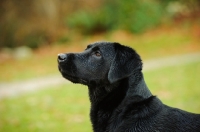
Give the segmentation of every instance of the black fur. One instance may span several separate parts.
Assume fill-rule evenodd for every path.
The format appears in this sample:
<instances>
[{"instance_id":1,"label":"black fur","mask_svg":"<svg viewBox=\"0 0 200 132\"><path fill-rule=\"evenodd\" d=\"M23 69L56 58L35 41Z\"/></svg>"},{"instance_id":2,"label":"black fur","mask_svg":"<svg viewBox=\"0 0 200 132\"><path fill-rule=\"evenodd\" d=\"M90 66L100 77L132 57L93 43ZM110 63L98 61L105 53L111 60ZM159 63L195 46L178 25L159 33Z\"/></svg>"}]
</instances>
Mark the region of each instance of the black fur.
<instances>
[{"instance_id":1,"label":"black fur","mask_svg":"<svg viewBox=\"0 0 200 132\"><path fill-rule=\"evenodd\" d=\"M75 83L80 83L88 86L91 106L90 116L94 132L200 132L200 115L191 113L164 105L158 98L152 95L145 83L142 72L142 62L140 56L132 49L128 47L120 45L119 43L105 42L96 42L96 43L89 45L85 51L81 53L59 54L58 56L59 70L63 76L65 78Z\"/></svg>"}]
</instances>

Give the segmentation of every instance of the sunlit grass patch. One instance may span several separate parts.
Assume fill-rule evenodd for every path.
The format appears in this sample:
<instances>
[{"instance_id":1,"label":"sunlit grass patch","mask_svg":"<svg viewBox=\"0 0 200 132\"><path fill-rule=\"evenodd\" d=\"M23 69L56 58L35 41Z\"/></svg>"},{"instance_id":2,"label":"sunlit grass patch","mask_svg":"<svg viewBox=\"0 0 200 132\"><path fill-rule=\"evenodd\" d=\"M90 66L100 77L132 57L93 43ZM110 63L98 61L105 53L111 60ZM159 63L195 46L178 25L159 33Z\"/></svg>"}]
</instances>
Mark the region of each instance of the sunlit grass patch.
<instances>
[{"instance_id":1,"label":"sunlit grass patch","mask_svg":"<svg viewBox=\"0 0 200 132\"><path fill-rule=\"evenodd\" d=\"M55 131L64 132L68 131L79 132L87 132L91 131L91 126L89 120L89 101L86 87L80 85L76 85L68 84L70 85L60 86L57 88L50 88L50 89L37 92L30 94L12 98L0 100L0 105L1 103L0 110L1 115L0 126L0 131L7 131L11 132L20 131L42 131L40 132L49 131Z\"/></svg>"},{"instance_id":2,"label":"sunlit grass patch","mask_svg":"<svg viewBox=\"0 0 200 132\"><path fill-rule=\"evenodd\" d=\"M199 102L200 98L200 81L199 77L200 69L200 62L195 62L197 63L193 63L184 65L180 65L171 67L163 68L157 70L146 72L145 73L145 78L150 90L151 90L153 94L158 96L163 102L171 106L178 107L185 110L193 112L200 113L200 106Z\"/></svg>"},{"instance_id":3,"label":"sunlit grass patch","mask_svg":"<svg viewBox=\"0 0 200 132\"><path fill-rule=\"evenodd\" d=\"M108 38L112 41L116 41L122 43L122 44L130 46L136 50L140 55L143 59L159 58L162 57L177 55L190 53L193 52L200 52L200 45L194 39L192 35L188 33L188 31L182 29L176 30L178 29L173 29L169 30L164 28L165 29L154 31L148 32L144 34L140 35L133 35L126 33L128 32L121 31L115 32Z\"/></svg>"}]
</instances>

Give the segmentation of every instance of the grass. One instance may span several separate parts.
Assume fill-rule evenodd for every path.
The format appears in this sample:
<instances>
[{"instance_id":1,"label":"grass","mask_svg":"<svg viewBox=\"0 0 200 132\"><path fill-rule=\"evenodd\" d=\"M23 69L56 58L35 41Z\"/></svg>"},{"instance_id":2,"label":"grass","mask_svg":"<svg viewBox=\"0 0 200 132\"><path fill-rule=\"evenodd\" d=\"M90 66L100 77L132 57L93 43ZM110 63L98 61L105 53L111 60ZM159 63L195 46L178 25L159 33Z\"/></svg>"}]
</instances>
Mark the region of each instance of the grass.
<instances>
[{"instance_id":1,"label":"grass","mask_svg":"<svg viewBox=\"0 0 200 132\"><path fill-rule=\"evenodd\" d=\"M17 97L9 98L0 100L0 111L1 115L0 124L0 131L5 132L9 131L10 132L22 131L35 132L40 132L55 131L64 132L68 131L73 132L91 132L92 130L89 118L89 113L90 105L88 97L88 91L86 87L82 85L74 84L70 84L66 85L63 85L40 91ZM196 62L189 64L184 65L162 68L157 70L145 72L144 74L146 82L153 94L158 96L162 101L168 105L180 108L191 112L200 113L200 106L199 102L200 98L199 94L200 92L199 86L200 88L199 75L196 73L200 73L200 62Z\"/></svg>"},{"instance_id":2,"label":"grass","mask_svg":"<svg viewBox=\"0 0 200 132\"><path fill-rule=\"evenodd\" d=\"M177 66L164 68L148 72L147 71L144 75L146 79L146 82L154 95L156 95L165 103L170 105L171 106L177 107L191 112L200 113L200 106L199 102L200 98L200 88L199 74L200 70L200 62L196 62L196 63L187 64L182 66Z\"/></svg>"},{"instance_id":3,"label":"grass","mask_svg":"<svg viewBox=\"0 0 200 132\"><path fill-rule=\"evenodd\" d=\"M74 85L70 84L66 86L60 86L57 88L52 88L27 95L15 98L5 99L0 101L1 106L0 107L1 118L0 123L0 131L10 131L8 132L20 131L24 132L27 131L31 132L40 131L44 132L47 131L55 131L64 132L69 131L80 132L78 131L86 132L91 131L89 120L89 101L87 97L87 89L80 85Z\"/></svg>"},{"instance_id":4,"label":"grass","mask_svg":"<svg viewBox=\"0 0 200 132\"><path fill-rule=\"evenodd\" d=\"M54 74L58 74L57 65L57 54L64 52L76 52L84 50L87 44L97 41L103 40L120 42L125 45L128 45L134 48L141 56L143 60L147 59L165 57L170 55L170 56L195 52L200 52L199 36L199 32L200 28L199 24L192 24L186 27L179 25L174 26L176 27L159 27L158 29L154 29L143 34L138 35L134 35L124 31L115 31L111 33L90 36L84 37L78 35L74 35L73 40L65 45L55 45L42 47L33 53L35 54L31 58L24 60L14 60L14 59L3 61L5 62L0 62L0 68L1 72L0 77L0 82L8 82L40 77Z\"/></svg>"}]
</instances>

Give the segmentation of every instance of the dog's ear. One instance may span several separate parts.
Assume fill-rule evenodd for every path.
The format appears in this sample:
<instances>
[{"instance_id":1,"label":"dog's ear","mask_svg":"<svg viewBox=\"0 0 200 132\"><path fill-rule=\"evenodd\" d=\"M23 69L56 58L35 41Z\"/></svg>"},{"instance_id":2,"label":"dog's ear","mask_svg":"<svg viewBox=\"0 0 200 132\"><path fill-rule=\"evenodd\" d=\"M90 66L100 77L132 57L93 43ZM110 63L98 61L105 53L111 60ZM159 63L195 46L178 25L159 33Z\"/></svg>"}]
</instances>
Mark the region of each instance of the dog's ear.
<instances>
[{"instance_id":1,"label":"dog's ear","mask_svg":"<svg viewBox=\"0 0 200 132\"><path fill-rule=\"evenodd\" d=\"M117 81L127 77L131 75L135 70L142 70L142 63L139 55L131 48L121 45L117 43L114 44L116 54L115 57L112 62L110 69L108 73L108 79L110 83L113 83Z\"/></svg>"}]
</instances>

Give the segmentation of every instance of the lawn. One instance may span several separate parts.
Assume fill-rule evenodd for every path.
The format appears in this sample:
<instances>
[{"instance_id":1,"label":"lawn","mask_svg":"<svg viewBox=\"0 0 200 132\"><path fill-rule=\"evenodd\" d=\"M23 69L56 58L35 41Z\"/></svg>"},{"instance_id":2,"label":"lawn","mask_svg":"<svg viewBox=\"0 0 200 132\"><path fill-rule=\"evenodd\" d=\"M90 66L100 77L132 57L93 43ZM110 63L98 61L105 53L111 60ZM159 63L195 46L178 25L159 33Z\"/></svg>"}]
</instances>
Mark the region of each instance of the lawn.
<instances>
[{"instance_id":1,"label":"lawn","mask_svg":"<svg viewBox=\"0 0 200 132\"><path fill-rule=\"evenodd\" d=\"M146 82L148 85L153 94L158 96L165 103L170 105L171 106L180 108L191 112L200 113L200 102L199 104L200 96L200 82L199 78L200 68L200 62L196 62L196 63L187 64L180 66L173 66L152 71L147 72L146 71L144 75L146 79Z\"/></svg>"},{"instance_id":2,"label":"lawn","mask_svg":"<svg viewBox=\"0 0 200 132\"><path fill-rule=\"evenodd\" d=\"M64 132L68 131L75 132L86 132L91 131L89 120L89 101L87 95L87 88L81 85L77 85L69 84L70 85L60 86L37 92L23 96L15 98L6 99L0 100L0 111L1 115L0 124L0 131L5 132L17 132L15 131L24 132L37 132L35 131L48 132L50 131L55 132Z\"/></svg>"},{"instance_id":3,"label":"lawn","mask_svg":"<svg viewBox=\"0 0 200 132\"><path fill-rule=\"evenodd\" d=\"M86 86L76 84L68 84L55 87L24 95L17 97L9 98L0 100L0 111L1 115L0 124L0 131L5 132L47 132L51 131L58 132L92 132L91 125L89 119L89 113L90 105L88 97L88 91ZM180 108L191 112L200 113L200 83L199 79L200 67L200 62L194 62L196 63L187 64L179 66L168 67L162 68L156 70L145 72L144 74L147 85L154 95L157 95L162 101L168 105Z\"/></svg>"}]
</instances>

